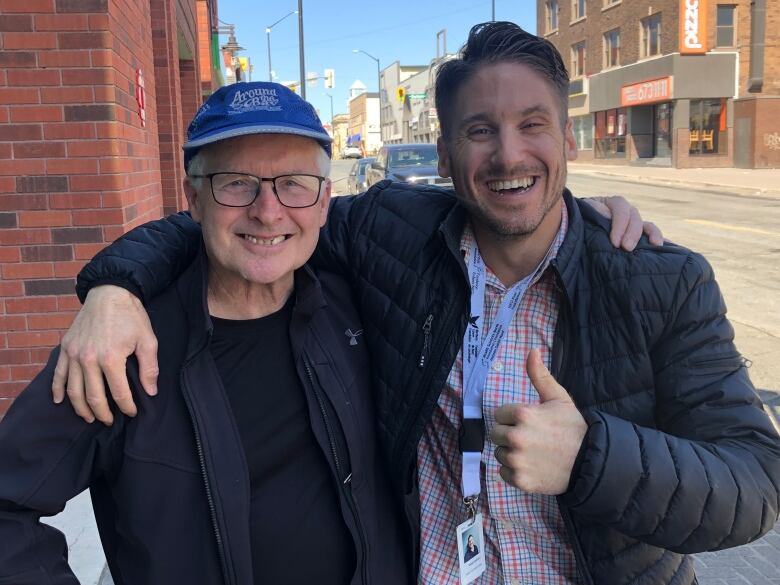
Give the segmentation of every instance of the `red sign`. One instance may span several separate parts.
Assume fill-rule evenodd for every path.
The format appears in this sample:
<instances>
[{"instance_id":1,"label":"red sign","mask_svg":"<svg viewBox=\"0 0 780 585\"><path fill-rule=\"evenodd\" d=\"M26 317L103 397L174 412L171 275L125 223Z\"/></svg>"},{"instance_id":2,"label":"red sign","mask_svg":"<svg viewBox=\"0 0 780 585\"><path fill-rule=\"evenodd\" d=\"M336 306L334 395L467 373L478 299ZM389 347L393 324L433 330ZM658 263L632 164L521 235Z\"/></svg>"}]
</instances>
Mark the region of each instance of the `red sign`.
<instances>
[{"instance_id":1,"label":"red sign","mask_svg":"<svg viewBox=\"0 0 780 585\"><path fill-rule=\"evenodd\" d=\"M707 52L707 0L680 0L679 29L679 52L682 54L703 54Z\"/></svg>"},{"instance_id":2,"label":"red sign","mask_svg":"<svg viewBox=\"0 0 780 585\"><path fill-rule=\"evenodd\" d=\"M136 69L136 79L135 96L138 107L138 112L141 122L141 127L145 127L146 123L145 102L145 91L143 74L141 69Z\"/></svg>"},{"instance_id":3,"label":"red sign","mask_svg":"<svg viewBox=\"0 0 780 585\"><path fill-rule=\"evenodd\" d=\"M645 81L621 87L621 107L669 101L672 96L672 76Z\"/></svg>"}]
</instances>

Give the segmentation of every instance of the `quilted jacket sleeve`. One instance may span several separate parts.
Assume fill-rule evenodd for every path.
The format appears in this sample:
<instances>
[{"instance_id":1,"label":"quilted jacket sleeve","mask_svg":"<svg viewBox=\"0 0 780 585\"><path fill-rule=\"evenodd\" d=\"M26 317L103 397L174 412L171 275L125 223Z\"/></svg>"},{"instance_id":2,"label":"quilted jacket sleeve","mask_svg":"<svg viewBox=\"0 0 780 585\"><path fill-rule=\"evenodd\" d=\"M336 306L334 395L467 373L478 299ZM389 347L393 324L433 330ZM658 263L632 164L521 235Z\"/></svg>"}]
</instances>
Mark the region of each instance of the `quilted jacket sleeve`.
<instances>
[{"instance_id":1,"label":"quilted jacket sleeve","mask_svg":"<svg viewBox=\"0 0 780 585\"><path fill-rule=\"evenodd\" d=\"M725 316L726 308L710 267L700 256L691 253L680 276L673 316L652 350L656 397L656 428L646 428L598 410L584 412L589 428L568 490L562 501L579 515L607 525L631 537L684 554L741 545L758 538L774 526L780 507L780 441L752 386L742 359L733 344L733 330Z\"/></svg>"},{"instance_id":2,"label":"quilted jacket sleeve","mask_svg":"<svg viewBox=\"0 0 780 585\"><path fill-rule=\"evenodd\" d=\"M77 280L77 293L82 303L91 288L99 285L110 284L125 288L146 302L162 291L180 275L193 260L201 245L201 228L186 211L162 219L149 222L135 228L104 249L89 262L79 274Z\"/></svg>"},{"instance_id":3,"label":"quilted jacket sleeve","mask_svg":"<svg viewBox=\"0 0 780 585\"><path fill-rule=\"evenodd\" d=\"M0 585L77 585L78 581L67 564L67 545L62 532L39 521L42 516L51 516L61 512L67 501L88 487L97 476L116 467L122 449L118 438L122 436L123 418L117 413L115 424L109 428L98 423L87 424L76 415L68 403L54 404L51 399L50 387L58 350L54 350L46 367L14 402L0 425Z\"/></svg>"}]
</instances>

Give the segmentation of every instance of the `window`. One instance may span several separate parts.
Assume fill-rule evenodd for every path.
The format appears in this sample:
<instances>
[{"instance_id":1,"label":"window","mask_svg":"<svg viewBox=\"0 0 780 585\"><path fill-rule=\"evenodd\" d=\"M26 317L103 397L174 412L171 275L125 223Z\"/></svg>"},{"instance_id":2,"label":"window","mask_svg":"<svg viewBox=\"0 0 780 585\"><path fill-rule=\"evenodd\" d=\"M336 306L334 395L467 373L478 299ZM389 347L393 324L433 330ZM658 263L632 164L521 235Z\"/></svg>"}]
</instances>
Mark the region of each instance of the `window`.
<instances>
[{"instance_id":1,"label":"window","mask_svg":"<svg viewBox=\"0 0 780 585\"><path fill-rule=\"evenodd\" d=\"M596 158L625 158L626 154L627 112L625 108L596 112L595 147L595 154Z\"/></svg>"},{"instance_id":2,"label":"window","mask_svg":"<svg viewBox=\"0 0 780 585\"><path fill-rule=\"evenodd\" d=\"M586 17L586 0L572 0L572 21L578 20Z\"/></svg>"},{"instance_id":3,"label":"window","mask_svg":"<svg viewBox=\"0 0 780 585\"><path fill-rule=\"evenodd\" d=\"M558 28L558 0L546 0L545 5L546 27L546 32L549 33L556 31Z\"/></svg>"},{"instance_id":4,"label":"window","mask_svg":"<svg viewBox=\"0 0 780 585\"><path fill-rule=\"evenodd\" d=\"M604 34L604 58L603 63L605 68L615 67L619 65L620 29L615 29Z\"/></svg>"},{"instance_id":5,"label":"window","mask_svg":"<svg viewBox=\"0 0 780 585\"><path fill-rule=\"evenodd\" d=\"M661 14L658 13L641 20L641 34L640 53L642 58L645 58L661 54L660 40L661 36Z\"/></svg>"},{"instance_id":6,"label":"window","mask_svg":"<svg viewBox=\"0 0 780 585\"><path fill-rule=\"evenodd\" d=\"M603 0L603 8L607 8L620 3L623 0Z\"/></svg>"},{"instance_id":7,"label":"window","mask_svg":"<svg viewBox=\"0 0 780 585\"><path fill-rule=\"evenodd\" d=\"M580 116L572 117L572 129L578 150L589 150L593 148L593 118L591 114Z\"/></svg>"},{"instance_id":8,"label":"window","mask_svg":"<svg viewBox=\"0 0 780 585\"><path fill-rule=\"evenodd\" d=\"M716 47L731 47L735 46L735 5L717 5L716 28Z\"/></svg>"},{"instance_id":9,"label":"window","mask_svg":"<svg viewBox=\"0 0 780 585\"><path fill-rule=\"evenodd\" d=\"M717 98L714 99L690 100L690 119L689 126L690 134L689 155L727 154L726 98Z\"/></svg>"},{"instance_id":10,"label":"window","mask_svg":"<svg viewBox=\"0 0 780 585\"><path fill-rule=\"evenodd\" d=\"M571 55L570 78L578 78L585 75L585 69L584 67L585 63L586 45L585 41L583 41L571 46Z\"/></svg>"}]
</instances>

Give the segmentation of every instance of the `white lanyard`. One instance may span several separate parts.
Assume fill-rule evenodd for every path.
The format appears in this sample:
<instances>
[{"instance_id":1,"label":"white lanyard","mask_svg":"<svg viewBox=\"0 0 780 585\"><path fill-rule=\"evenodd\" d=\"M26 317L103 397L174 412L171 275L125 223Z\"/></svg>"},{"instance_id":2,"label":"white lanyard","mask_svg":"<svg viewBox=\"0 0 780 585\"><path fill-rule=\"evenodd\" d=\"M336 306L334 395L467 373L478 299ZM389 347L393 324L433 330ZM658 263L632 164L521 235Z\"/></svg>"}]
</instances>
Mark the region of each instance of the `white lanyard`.
<instances>
[{"instance_id":1,"label":"white lanyard","mask_svg":"<svg viewBox=\"0 0 780 585\"><path fill-rule=\"evenodd\" d=\"M496 317L484 340L481 339L481 327L484 316L484 300L486 276L486 268L475 239L471 245L468 271L471 288L471 312L463 343L463 410L464 426L478 424L483 426L482 408L483 392L489 368L495 357L525 293L531 284L536 281L546 265L550 251L532 273L511 287L507 292ZM467 449L461 447L463 468L462 473L462 492L464 500L472 516L474 512L473 505L480 492L480 465L482 444L476 452L477 446L471 441L471 447ZM482 435L484 443L484 430Z\"/></svg>"}]
</instances>

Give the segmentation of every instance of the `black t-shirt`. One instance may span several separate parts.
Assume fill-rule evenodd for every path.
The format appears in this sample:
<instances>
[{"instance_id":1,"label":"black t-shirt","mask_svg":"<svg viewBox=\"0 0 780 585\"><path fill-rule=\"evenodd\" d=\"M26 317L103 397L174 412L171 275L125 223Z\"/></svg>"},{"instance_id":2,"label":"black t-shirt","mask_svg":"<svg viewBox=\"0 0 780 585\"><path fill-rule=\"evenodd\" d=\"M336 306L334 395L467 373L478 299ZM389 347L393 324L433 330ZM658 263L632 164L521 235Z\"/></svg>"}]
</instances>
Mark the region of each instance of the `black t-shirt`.
<instances>
[{"instance_id":1,"label":"black t-shirt","mask_svg":"<svg viewBox=\"0 0 780 585\"><path fill-rule=\"evenodd\" d=\"M354 544L342 516L334 479L325 456L312 431L305 391L296 373L289 337L289 327L294 295L282 310L260 319L238 321L213 318L214 330L210 347L235 417L249 468L251 495L251 539L255 582L282 584L310 583L344 585L352 579L356 565Z\"/></svg>"}]
</instances>

